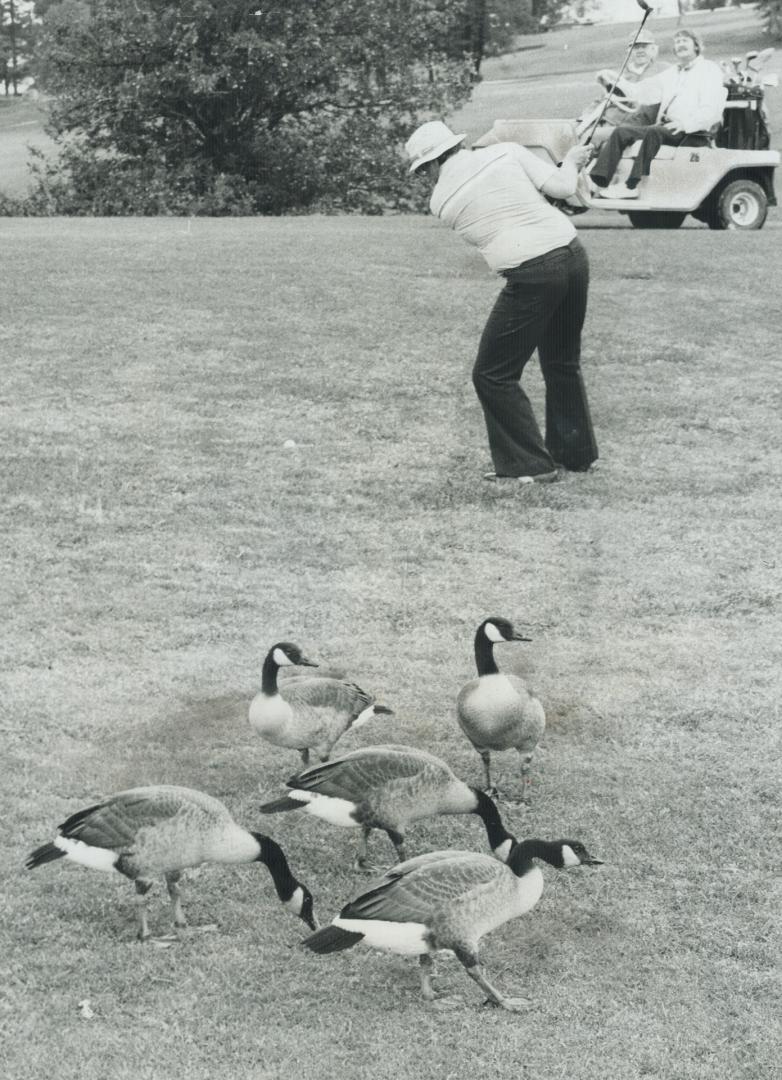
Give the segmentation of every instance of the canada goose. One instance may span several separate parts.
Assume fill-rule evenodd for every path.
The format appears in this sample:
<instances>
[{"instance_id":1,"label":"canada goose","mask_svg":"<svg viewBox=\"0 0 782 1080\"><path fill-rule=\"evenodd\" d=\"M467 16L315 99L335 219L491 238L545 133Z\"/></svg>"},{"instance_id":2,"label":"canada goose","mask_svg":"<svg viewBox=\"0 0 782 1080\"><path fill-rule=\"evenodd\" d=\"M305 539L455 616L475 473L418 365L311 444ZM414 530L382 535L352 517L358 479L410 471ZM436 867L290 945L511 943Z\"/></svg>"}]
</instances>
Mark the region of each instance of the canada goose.
<instances>
[{"instance_id":1,"label":"canada goose","mask_svg":"<svg viewBox=\"0 0 782 1080\"><path fill-rule=\"evenodd\" d=\"M497 796L497 789L491 784L490 765L490 752L515 748L521 756L522 789L521 802L529 802L529 771L534 751L545 730L545 712L539 699L532 695L522 679L514 675L500 673L493 655L494 644L505 641L530 641L516 632L511 623L503 618L495 617L484 620L475 634L474 649L478 676L462 688L457 699L457 713L459 725L483 760L487 794Z\"/></svg>"},{"instance_id":2,"label":"canada goose","mask_svg":"<svg viewBox=\"0 0 782 1080\"><path fill-rule=\"evenodd\" d=\"M282 685L278 687L278 670L284 666L319 666L303 656L300 648L291 642L279 642L270 649L264 661L261 690L252 700L249 710L249 723L264 739L275 745L298 750L305 766L310 762L310 750L314 750L321 761L326 761L334 744L349 727L357 728L376 715L393 713L387 706L375 704L374 698L354 684L344 680L300 675L281 680Z\"/></svg>"},{"instance_id":3,"label":"canada goose","mask_svg":"<svg viewBox=\"0 0 782 1080\"><path fill-rule=\"evenodd\" d=\"M472 979L486 992L488 1001L510 1011L519 1011L528 1003L521 999L505 997L484 977L478 953L478 943L485 934L533 908L543 893L543 873L532 861L537 858L559 868L581 865L600 865L602 861L590 856L582 843L570 840L546 841L531 838L516 844L504 864L485 854L466 851L440 851L418 856L392 868L370 889L344 907L336 919L302 943L314 952L322 954L348 949L360 942L390 953L419 956L422 996L429 1001L438 996L432 988L433 954L438 949L451 949Z\"/></svg>"},{"instance_id":4,"label":"canada goose","mask_svg":"<svg viewBox=\"0 0 782 1080\"><path fill-rule=\"evenodd\" d=\"M179 880L183 869L206 863L264 863L270 871L279 900L312 929L317 929L311 892L293 876L283 850L275 841L263 834L248 831L238 825L222 802L202 792L184 787L162 785L126 790L72 815L61 825L54 840L34 850L25 861L28 870L64 857L84 866L105 871L115 870L136 883L139 926L138 937L143 941L150 938L147 916L147 895L154 876L165 876L176 928L187 926L181 904Z\"/></svg>"},{"instance_id":5,"label":"canada goose","mask_svg":"<svg viewBox=\"0 0 782 1080\"><path fill-rule=\"evenodd\" d=\"M443 760L425 751L402 745L383 745L358 749L324 764L314 766L287 781L291 794L260 806L261 813L272 813L301 809L332 824L363 829L354 867L363 870L367 869L367 842L372 829L383 829L394 845L400 862L405 860L405 830L409 824L420 819L441 814L477 814L484 822L491 847L498 857L505 858L516 840L503 826L497 807L490 797L460 780Z\"/></svg>"}]
</instances>

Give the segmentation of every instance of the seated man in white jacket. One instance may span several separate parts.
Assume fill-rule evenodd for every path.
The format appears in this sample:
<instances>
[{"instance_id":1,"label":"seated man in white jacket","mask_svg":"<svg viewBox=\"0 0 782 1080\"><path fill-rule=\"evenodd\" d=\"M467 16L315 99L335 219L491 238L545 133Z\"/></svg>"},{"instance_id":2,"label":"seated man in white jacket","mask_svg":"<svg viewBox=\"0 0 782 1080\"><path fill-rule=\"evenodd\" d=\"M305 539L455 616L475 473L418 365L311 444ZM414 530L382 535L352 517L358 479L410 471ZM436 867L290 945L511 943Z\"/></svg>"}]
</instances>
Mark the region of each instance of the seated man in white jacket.
<instances>
[{"instance_id":1,"label":"seated man in white jacket","mask_svg":"<svg viewBox=\"0 0 782 1080\"><path fill-rule=\"evenodd\" d=\"M618 126L601 147L590 175L593 183L599 188L601 197L626 199L638 197L638 185L644 177L649 175L651 163L661 145L708 145L710 129L720 122L727 95L720 66L703 58L700 38L691 29L676 30L673 43L676 64L656 76L638 83L639 103L643 109L651 107L657 115L652 123L631 123ZM626 147L639 139L641 144L626 184L610 183Z\"/></svg>"}]
</instances>

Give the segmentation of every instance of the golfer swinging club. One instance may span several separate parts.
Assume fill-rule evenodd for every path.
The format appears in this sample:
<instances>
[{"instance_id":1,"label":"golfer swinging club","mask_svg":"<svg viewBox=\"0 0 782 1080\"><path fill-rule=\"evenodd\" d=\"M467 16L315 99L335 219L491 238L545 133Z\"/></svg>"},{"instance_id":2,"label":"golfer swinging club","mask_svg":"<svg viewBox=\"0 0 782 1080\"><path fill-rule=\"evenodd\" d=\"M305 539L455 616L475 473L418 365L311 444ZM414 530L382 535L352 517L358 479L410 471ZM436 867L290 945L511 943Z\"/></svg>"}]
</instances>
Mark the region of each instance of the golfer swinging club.
<instances>
[{"instance_id":1,"label":"golfer swinging club","mask_svg":"<svg viewBox=\"0 0 782 1080\"><path fill-rule=\"evenodd\" d=\"M587 255L570 220L543 197L566 198L575 192L579 171L590 158L590 147L578 145L569 150L559 169L516 143L502 143L471 151L459 148L465 136L455 134L442 121L431 121L416 129L406 144L412 172L429 174L434 184L430 210L480 251L490 267L506 280L486 324L473 371L473 383L484 412L494 469L483 478L492 481L507 477L523 483L556 481L559 467L585 472L598 456L580 365L580 339L586 311L589 273ZM529 400L519 383L524 367L537 347L546 390L546 431L543 439Z\"/></svg>"}]
</instances>

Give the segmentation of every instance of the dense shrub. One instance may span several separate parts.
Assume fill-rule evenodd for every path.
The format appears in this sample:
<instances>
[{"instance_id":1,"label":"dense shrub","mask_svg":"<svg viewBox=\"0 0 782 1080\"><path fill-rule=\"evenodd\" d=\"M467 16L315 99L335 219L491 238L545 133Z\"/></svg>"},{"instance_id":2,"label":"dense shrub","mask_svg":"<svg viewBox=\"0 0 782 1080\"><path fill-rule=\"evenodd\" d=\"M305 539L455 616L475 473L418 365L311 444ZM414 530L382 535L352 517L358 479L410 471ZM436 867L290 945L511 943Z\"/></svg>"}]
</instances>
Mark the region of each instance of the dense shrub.
<instances>
[{"instance_id":1,"label":"dense shrub","mask_svg":"<svg viewBox=\"0 0 782 1080\"><path fill-rule=\"evenodd\" d=\"M39 59L39 81L51 97L49 132L58 146L58 157L36 164L33 191L24 209L30 213L101 214L199 214L278 213L318 208L370 212L416 204L417 196L408 179L399 146L419 120L449 112L469 95L475 62L465 49L464 17L469 5L448 0L293 0L261 7L256 0L181 0L176 6L162 0L90 0L58 0L45 4Z\"/></svg>"}]
</instances>

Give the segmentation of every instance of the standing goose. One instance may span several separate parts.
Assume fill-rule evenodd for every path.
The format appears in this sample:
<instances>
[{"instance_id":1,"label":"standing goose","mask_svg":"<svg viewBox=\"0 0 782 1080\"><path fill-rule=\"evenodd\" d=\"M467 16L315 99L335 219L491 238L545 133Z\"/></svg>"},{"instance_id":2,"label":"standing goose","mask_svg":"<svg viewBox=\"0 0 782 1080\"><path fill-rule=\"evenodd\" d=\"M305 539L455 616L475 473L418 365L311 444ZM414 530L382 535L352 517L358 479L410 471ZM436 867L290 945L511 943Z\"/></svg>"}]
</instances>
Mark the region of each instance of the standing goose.
<instances>
[{"instance_id":1,"label":"standing goose","mask_svg":"<svg viewBox=\"0 0 782 1080\"><path fill-rule=\"evenodd\" d=\"M442 851L421 855L393 868L369 890L345 906L331 924L303 941L314 953L328 953L347 949L361 942L378 949L402 955L419 955L423 999L432 1000L437 996L432 986L433 954L438 949L451 949L470 976L488 996L488 1001L510 1011L519 1011L527 1004L524 1000L506 997L491 984L482 971L477 944L485 934L534 908L543 890L543 873L532 861L538 858L558 868L601 864L579 841L528 839L514 846L505 865L485 854L466 851Z\"/></svg>"},{"instance_id":2,"label":"standing goose","mask_svg":"<svg viewBox=\"0 0 782 1080\"><path fill-rule=\"evenodd\" d=\"M478 676L463 687L457 698L457 713L459 725L483 760L487 794L497 796L497 789L491 784L490 753L515 748L521 756L522 791L521 802L529 802L529 771L534 751L545 730L545 712L539 699L532 695L522 679L514 675L500 673L493 655L494 645L499 642L531 640L515 632L510 622L503 618L495 617L484 620L475 634L474 649Z\"/></svg>"},{"instance_id":3,"label":"standing goose","mask_svg":"<svg viewBox=\"0 0 782 1080\"><path fill-rule=\"evenodd\" d=\"M72 815L61 825L54 840L34 850L25 861L28 870L64 857L89 868L118 872L135 883L139 923L138 938L143 941L150 938L147 916L147 895L155 876L165 876L176 928L187 926L181 904L179 880L183 869L206 863L237 864L257 861L265 864L270 872L279 900L312 929L317 929L311 892L293 876L283 850L275 841L263 834L248 831L238 825L222 802L197 790L181 787L163 785L129 789Z\"/></svg>"},{"instance_id":4,"label":"standing goose","mask_svg":"<svg viewBox=\"0 0 782 1080\"><path fill-rule=\"evenodd\" d=\"M394 845L400 862L407 858L404 845L406 827L417 820L442 814L477 814L484 823L492 850L500 858L506 858L516 839L504 828L497 807L490 797L460 780L443 760L425 751L402 745L383 745L358 749L322 765L315 766L288 780L289 795L261 806L262 813L273 813L301 809L334 825L362 828L362 835L354 867L363 870L367 869L367 842L372 829L384 830Z\"/></svg>"},{"instance_id":5,"label":"standing goose","mask_svg":"<svg viewBox=\"0 0 782 1080\"><path fill-rule=\"evenodd\" d=\"M339 679L299 675L282 680L278 687L278 671L283 666L319 666L303 656L300 648L291 642L281 642L272 646L265 659L262 674L262 687L249 706L250 725L265 739L274 745L298 750L305 766L310 762L310 750L314 750L321 761L327 760L333 746L348 728L357 728L376 715L393 713L387 706L375 704L374 698L353 683Z\"/></svg>"}]
</instances>

